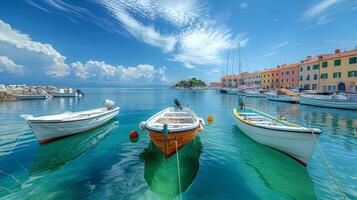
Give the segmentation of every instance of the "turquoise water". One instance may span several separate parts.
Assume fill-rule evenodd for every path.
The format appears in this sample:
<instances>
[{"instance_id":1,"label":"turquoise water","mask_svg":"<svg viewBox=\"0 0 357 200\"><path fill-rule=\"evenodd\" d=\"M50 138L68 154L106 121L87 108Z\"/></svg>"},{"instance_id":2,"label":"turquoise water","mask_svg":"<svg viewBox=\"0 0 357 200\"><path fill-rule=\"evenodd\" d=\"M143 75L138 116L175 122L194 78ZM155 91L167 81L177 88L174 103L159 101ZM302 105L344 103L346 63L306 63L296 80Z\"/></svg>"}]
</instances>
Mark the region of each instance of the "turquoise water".
<instances>
[{"instance_id":1,"label":"turquoise water","mask_svg":"<svg viewBox=\"0 0 357 200\"><path fill-rule=\"evenodd\" d=\"M316 148L307 168L281 153L252 141L237 128L231 112L237 101L236 96L219 94L214 91L192 91L159 89L82 88L87 96L79 99L60 99L23 101L0 103L0 199L176 199L264 199L343 199L325 167L321 156ZM357 111L339 110L268 101L264 99L249 98L246 103L250 106L256 107L269 114L279 116L282 112L289 121L302 125L310 124L323 130L318 140L342 188L351 200L357 198ZM188 105L201 117L214 116L215 121L206 127L194 140L179 151L181 194L177 172L177 159L175 155L166 160L155 146L150 143L150 139L145 132L140 132L139 140L135 143L130 142L128 134L132 130L138 130L138 124L160 110L173 104L173 98L178 98L183 104ZM120 116L96 130L40 146L26 124L18 115L23 114L39 115L60 113L69 110L73 111L99 107L104 98L113 99L121 107Z\"/></svg>"}]
</instances>

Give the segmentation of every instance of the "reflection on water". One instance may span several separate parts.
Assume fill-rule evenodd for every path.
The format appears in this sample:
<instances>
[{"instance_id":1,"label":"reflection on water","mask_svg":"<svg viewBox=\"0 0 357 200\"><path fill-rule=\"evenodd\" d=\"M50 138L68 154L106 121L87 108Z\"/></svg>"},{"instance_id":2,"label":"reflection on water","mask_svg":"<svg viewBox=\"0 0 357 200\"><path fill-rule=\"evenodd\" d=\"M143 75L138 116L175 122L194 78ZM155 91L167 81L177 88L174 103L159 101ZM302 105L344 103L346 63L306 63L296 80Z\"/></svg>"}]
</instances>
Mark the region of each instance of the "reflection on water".
<instances>
[{"instance_id":1,"label":"reflection on water","mask_svg":"<svg viewBox=\"0 0 357 200\"><path fill-rule=\"evenodd\" d=\"M168 200L173 199L180 194L178 182L178 178L177 159L176 155L173 156L167 159L165 157L157 147L151 142L147 148L143 152L141 156L145 161L145 168L144 177L149 186L151 191L155 192L162 200ZM186 191L189 186L191 185L197 174L199 166L199 158L201 154L202 147L199 136L196 136L190 143L186 144L183 148L179 150L180 176L182 193Z\"/></svg>"},{"instance_id":2,"label":"reflection on water","mask_svg":"<svg viewBox=\"0 0 357 200\"><path fill-rule=\"evenodd\" d=\"M53 171L56 170L70 161L75 159L84 153L90 148L93 148L100 142L114 129L119 125L118 121L112 120L105 125L99 128L92 131L80 134L53 142L48 144L40 145L35 157L32 165L29 171L30 176L49 170Z\"/></svg>"},{"instance_id":3,"label":"reflection on water","mask_svg":"<svg viewBox=\"0 0 357 200\"><path fill-rule=\"evenodd\" d=\"M276 192L286 195L293 199L307 199L311 200L316 198L313 187L313 183L308 173L306 168L302 166L289 157L279 152L258 143L249 138L236 127L235 128L236 136L235 138L239 146L240 155L246 164L253 168L263 182L265 186Z\"/></svg>"}]
</instances>

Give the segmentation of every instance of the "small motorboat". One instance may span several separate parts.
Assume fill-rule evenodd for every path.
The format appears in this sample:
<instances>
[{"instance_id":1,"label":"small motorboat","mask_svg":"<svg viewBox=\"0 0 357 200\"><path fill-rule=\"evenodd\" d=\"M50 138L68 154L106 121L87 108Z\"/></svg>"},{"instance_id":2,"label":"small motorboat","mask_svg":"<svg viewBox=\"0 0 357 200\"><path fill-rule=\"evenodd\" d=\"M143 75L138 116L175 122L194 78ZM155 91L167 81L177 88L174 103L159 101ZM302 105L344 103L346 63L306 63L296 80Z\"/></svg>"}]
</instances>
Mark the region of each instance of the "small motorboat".
<instances>
[{"instance_id":1,"label":"small motorboat","mask_svg":"<svg viewBox=\"0 0 357 200\"><path fill-rule=\"evenodd\" d=\"M266 98L265 94L260 91L252 90L248 90L250 91L246 91L244 94L245 97L249 97L260 98Z\"/></svg>"},{"instance_id":2,"label":"small motorboat","mask_svg":"<svg viewBox=\"0 0 357 200\"><path fill-rule=\"evenodd\" d=\"M114 107L115 103L109 100L105 100L103 103L106 107L101 108L83 111L77 112L66 112L61 114L51 115L45 116L35 117L31 115L21 115L21 117L25 119L36 137L41 144L47 143L55 140L73 135L87 131L98 127L104 124L116 116L119 112L120 107Z\"/></svg>"},{"instance_id":3,"label":"small motorboat","mask_svg":"<svg viewBox=\"0 0 357 200\"><path fill-rule=\"evenodd\" d=\"M41 100L46 99L48 98L48 94L47 93L43 93L41 94L30 94L26 95L18 94L14 94L14 96L15 96L17 100Z\"/></svg>"},{"instance_id":4,"label":"small motorboat","mask_svg":"<svg viewBox=\"0 0 357 200\"><path fill-rule=\"evenodd\" d=\"M237 121L238 128L249 137L259 143L266 145L282 152L290 156L305 166L310 158L316 145L314 135L317 139L322 130L315 128L307 128L287 122L284 117L276 118L252 108L233 108L233 114Z\"/></svg>"},{"instance_id":5,"label":"small motorboat","mask_svg":"<svg viewBox=\"0 0 357 200\"><path fill-rule=\"evenodd\" d=\"M56 92L53 93L53 97L79 97L83 96L83 93L79 90L75 91L71 88L65 89L62 88L60 89Z\"/></svg>"},{"instance_id":6,"label":"small motorboat","mask_svg":"<svg viewBox=\"0 0 357 200\"><path fill-rule=\"evenodd\" d=\"M297 103L299 102L299 98L298 94L292 92L292 91L285 89L279 89L276 93L274 92L265 93L266 96L268 100L275 101L285 102L292 103Z\"/></svg>"},{"instance_id":7,"label":"small motorboat","mask_svg":"<svg viewBox=\"0 0 357 200\"><path fill-rule=\"evenodd\" d=\"M333 108L340 109L351 109L356 110L357 108L357 101L354 99L349 99L347 96L339 94L327 95L321 95L303 94L305 95L300 95L300 104L316 106L321 107Z\"/></svg>"},{"instance_id":8,"label":"small motorboat","mask_svg":"<svg viewBox=\"0 0 357 200\"><path fill-rule=\"evenodd\" d=\"M178 100L175 100L175 107L169 107L161 111L154 115L146 121L141 122L139 126L141 130L148 130L149 135L153 142L161 151L167 158L174 154L175 152L194 139L198 131L202 131L204 129L205 123L203 119L198 117L190 108L186 107L182 107Z\"/></svg>"}]
</instances>

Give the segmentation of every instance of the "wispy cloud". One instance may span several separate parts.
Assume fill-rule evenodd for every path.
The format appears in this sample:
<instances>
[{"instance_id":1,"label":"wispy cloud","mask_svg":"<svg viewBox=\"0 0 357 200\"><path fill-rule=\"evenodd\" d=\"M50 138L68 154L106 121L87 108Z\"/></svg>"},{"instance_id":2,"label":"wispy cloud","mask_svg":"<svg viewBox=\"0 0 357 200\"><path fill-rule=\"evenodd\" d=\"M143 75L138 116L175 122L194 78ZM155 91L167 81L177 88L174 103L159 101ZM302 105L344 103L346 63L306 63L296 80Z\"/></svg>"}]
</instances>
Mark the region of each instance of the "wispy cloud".
<instances>
[{"instance_id":1,"label":"wispy cloud","mask_svg":"<svg viewBox=\"0 0 357 200\"><path fill-rule=\"evenodd\" d=\"M286 41L282 42L272 47L270 50L275 50L287 45L289 42L290 41Z\"/></svg>"},{"instance_id":2,"label":"wispy cloud","mask_svg":"<svg viewBox=\"0 0 357 200\"><path fill-rule=\"evenodd\" d=\"M308 24L308 28L311 28L315 26L319 26L327 24L335 20L335 16L346 12L351 11L351 7L357 5L357 1L353 0L320 0L319 3L314 4L313 6L309 8L304 12L300 18L300 20L305 22Z\"/></svg>"},{"instance_id":3,"label":"wispy cloud","mask_svg":"<svg viewBox=\"0 0 357 200\"><path fill-rule=\"evenodd\" d=\"M267 57L275 55L279 53L278 51L274 51L267 53L263 55L263 57Z\"/></svg>"},{"instance_id":4,"label":"wispy cloud","mask_svg":"<svg viewBox=\"0 0 357 200\"><path fill-rule=\"evenodd\" d=\"M249 5L249 3L247 2L243 2L240 4L240 8L243 9L247 9Z\"/></svg>"},{"instance_id":5,"label":"wispy cloud","mask_svg":"<svg viewBox=\"0 0 357 200\"><path fill-rule=\"evenodd\" d=\"M205 1L197 0L182 0L178 1L164 0L142 0L138 1L134 0L99 0L93 2L103 7L107 12L132 37L151 46L160 48L167 55L167 59L173 61L182 63L184 67L193 68L198 65L210 65L219 63L224 57L224 52L228 49L236 48L239 42L244 47L249 39L246 34L239 33L233 34L230 29L225 27L224 22L218 22L210 16L210 10ZM113 32L119 32L117 26L103 20L101 16L94 15L90 8L84 8L74 5L73 3L59 0L52 0L45 3L50 7L67 14L70 19L75 18L85 18L82 16L90 16L86 18L93 19L95 23ZM28 0L33 6L46 9L44 5ZM165 25L162 27L163 21Z\"/></svg>"}]
</instances>

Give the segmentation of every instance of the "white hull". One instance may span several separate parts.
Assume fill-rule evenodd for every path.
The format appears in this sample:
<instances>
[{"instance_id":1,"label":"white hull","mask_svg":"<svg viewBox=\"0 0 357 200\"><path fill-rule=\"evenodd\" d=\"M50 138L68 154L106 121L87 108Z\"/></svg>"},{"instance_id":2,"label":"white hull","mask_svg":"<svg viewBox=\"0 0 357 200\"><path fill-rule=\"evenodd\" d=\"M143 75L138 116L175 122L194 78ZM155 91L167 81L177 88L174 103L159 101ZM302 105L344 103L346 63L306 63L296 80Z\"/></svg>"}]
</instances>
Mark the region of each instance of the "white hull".
<instances>
[{"instance_id":1,"label":"white hull","mask_svg":"<svg viewBox=\"0 0 357 200\"><path fill-rule=\"evenodd\" d=\"M246 92L248 93L245 93L246 98L247 97L262 98L266 98L266 96L264 94L260 93L252 93Z\"/></svg>"},{"instance_id":2,"label":"white hull","mask_svg":"<svg viewBox=\"0 0 357 200\"><path fill-rule=\"evenodd\" d=\"M309 97L310 96L301 95L300 98L300 104L309 105L315 106L332 108L343 109L357 109L357 102L349 101L340 101L324 99L314 98L313 96Z\"/></svg>"},{"instance_id":3,"label":"white hull","mask_svg":"<svg viewBox=\"0 0 357 200\"><path fill-rule=\"evenodd\" d=\"M266 94L266 98L267 96L268 100L275 101L286 102L293 103L297 103L299 102L299 98L297 96L281 95L270 94Z\"/></svg>"},{"instance_id":4,"label":"white hull","mask_svg":"<svg viewBox=\"0 0 357 200\"><path fill-rule=\"evenodd\" d=\"M79 95L76 93L55 93L54 92L53 97L76 97Z\"/></svg>"},{"instance_id":5,"label":"white hull","mask_svg":"<svg viewBox=\"0 0 357 200\"><path fill-rule=\"evenodd\" d=\"M33 132L36 137L40 143L46 143L58 139L93 129L104 124L116 116L119 112L119 108L114 108L116 109L106 111L106 112L102 109L96 109L88 111L77 112L83 115L87 115L89 117L84 118L64 120L36 120L36 118L30 119L26 119ZM89 116L92 114L86 114L87 113L94 113L103 112L99 114L93 114L93 117ZM65 113L60 115L67 115Z\"/></svg>"},{"instance_id":6,"label":"white hull","mask_svg":"<svg viewBox=\"0 0 357 200\"><path fill-rule=\"evenodd\" d=\"M237 117L237 113L233 109L233 115L235 116L238 128L249 137L259 143L263 144L280 151L294 158L304 165L306 166L306 164L310 158L314 150L316 143L311 131L314 131L316 138L321 131L318 129L310 129L302 127L295 125L286 126L280 125L255 125L254 122L247 122ZM259 123L259 121L256 122Z\"/></svg>"}]
</instances>

